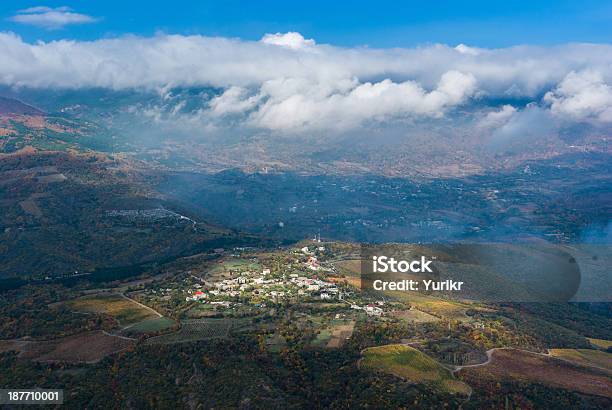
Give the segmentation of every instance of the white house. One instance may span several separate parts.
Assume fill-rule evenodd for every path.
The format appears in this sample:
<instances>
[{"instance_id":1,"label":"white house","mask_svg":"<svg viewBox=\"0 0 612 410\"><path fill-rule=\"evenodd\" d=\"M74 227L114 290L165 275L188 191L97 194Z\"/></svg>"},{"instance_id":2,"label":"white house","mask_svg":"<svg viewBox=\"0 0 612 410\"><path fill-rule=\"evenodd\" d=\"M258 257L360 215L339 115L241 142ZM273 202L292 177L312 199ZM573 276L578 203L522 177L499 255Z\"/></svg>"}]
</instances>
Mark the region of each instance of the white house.
<instances>
[{"instance_id":1,"label":"white house","mask_svg":"<svg viewBox=\"0 0 612 410\"><path fill-rule=\"evenodd\" d=\"M380 308L373 305L367 305L365 309L367 315L374 316L381 316L383 312L384 311Z\"/></svg>"}]
</instances>

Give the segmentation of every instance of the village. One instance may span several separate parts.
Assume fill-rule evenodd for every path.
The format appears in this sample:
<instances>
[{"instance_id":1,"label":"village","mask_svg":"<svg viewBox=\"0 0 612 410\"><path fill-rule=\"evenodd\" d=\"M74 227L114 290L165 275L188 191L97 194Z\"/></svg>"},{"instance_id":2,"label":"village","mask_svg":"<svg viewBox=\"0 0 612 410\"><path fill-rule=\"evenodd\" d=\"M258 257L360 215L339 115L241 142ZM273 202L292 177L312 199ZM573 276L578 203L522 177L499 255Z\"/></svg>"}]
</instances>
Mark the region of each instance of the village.
<instances>
[{"instance_id":1,"label":"village","mask_svg":"<svg viewBox=\"0 0 612 410\"><path fill-rule=\"evenodd\" d=\"M248 304L259 307L289 303L335 303L344 305L348 308L363 312L369 316L383 316L385 303L381 300L370 300L345 282L338 280L336 269L332 264L322 261L330 254L319 240L313 245L292 249L284 261L276 263L275 267L260 266L258 257L251 258L250 264L235 265L223 272L227 277L219 280L219 276L213 273L202 277L192 274L187 282L196 282L184 290L184 302L196 302L221 308L231 309L244 304Z\"/></svg>"}]
</instances>

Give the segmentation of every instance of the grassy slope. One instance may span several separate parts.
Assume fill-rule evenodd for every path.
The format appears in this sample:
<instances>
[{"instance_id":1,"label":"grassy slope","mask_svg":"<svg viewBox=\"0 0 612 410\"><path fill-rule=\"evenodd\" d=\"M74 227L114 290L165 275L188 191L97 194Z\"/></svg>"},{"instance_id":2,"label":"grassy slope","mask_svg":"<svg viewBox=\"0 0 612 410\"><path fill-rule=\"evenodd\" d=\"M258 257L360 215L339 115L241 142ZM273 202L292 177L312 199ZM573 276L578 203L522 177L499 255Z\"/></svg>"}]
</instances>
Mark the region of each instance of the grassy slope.
<instances>
[{"instance_id":1,"label":"grassy slope","mask_svg":"<svg viewBox=\"0 0 612 410\"><path fill-rule=\"evenodd\" d=\"M156 317L154 313L140 306L133 302L118 295L110 295L106 296L87 297L68 302L67 303L75 309L79 311L108 314L117 320L122 326L126 326Z\"/></svg>"},{"instance_id":2,"label":"grassy slope","mask_svg":"<svg viewBox=\"0 0 612 410\"><path fill-rule=\"evenodd\" d=\"M364 368L386 372L418 383L422 382L431 384L446 392L455 393L469 394L470 390L469 386L462 382L454 379L450 371L428 356L418 350L408 346L398 344L369 348L363 352L363 359L360 364Z\"/></svg>"}]
</instances>

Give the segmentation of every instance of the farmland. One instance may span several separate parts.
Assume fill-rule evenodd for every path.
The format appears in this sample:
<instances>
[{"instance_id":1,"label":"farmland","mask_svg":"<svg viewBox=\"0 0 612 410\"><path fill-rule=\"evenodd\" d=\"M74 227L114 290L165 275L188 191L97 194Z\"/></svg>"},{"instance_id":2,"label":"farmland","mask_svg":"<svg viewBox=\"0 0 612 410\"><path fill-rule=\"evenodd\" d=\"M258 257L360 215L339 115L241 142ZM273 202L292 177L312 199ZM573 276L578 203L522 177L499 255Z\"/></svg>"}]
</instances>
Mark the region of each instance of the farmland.
<instances>
[{"instance_id":1,"label":"farmland","mask_svg":"<svg viewBox=\"0 0 612 410\"><path fill-rule=\"evenodd\" d=\"M145 320L157 317L155 313L137 304L129 299L117 294L108 294L104 295L99 295L77 299L66 303L77 311L106 314L117 320L119 324L123 327L129 326Z\"/></svg>"},{"instance_id":2,"label":"farmland","mask_svg":"<svg viewBox=\"0 0 612 410\"><path fill-rule=\"evenodd\" d=\"M305 241L287 248L215 249L208 253L172 261L136 280L74 285L24 286L5 295L3 315L7 323L32 323L26 332L11 334L11 339L0 342L0 365L9 370L16 361L38 377L45 371L35 366L54 366L53 377L70 377L74 374L107 374L109 382L116 378L111 363L121 363L124 375L138 382L146 371L166 375L181 393L189 380L194 380L193 390L200 395L204 386L219 386L220 368L241 373L244 360L251 362L253 372L245 380L245 388L254 389L258 382L271 387L270 393L312 402L312 394L303 388L311 383L322 398L330 386L348 397L363 393L356 402L375 407L390 393L388 407L425 407L435 401L448 403L448 407L479 407L485 403L506 403L514 408L540 407L544 400L558 400L566 407L602 407L611 399L603 393L611 381L604 340L587 339L573 323L541 317L542 307L515 304L499 305L411 293L378 296L341 283L346 277L335 266L345 256L332 253L338 244ZM538 351L541 355L511 349L518 358L500 360L508 347ZM597 316L586 329L610 322ZM66 333L66 322L79 324L73 333ZM31 312L37 312L38 322L31 322ZM37 340L27 338L35 328ZM377 388L376 400L367 392ZM337 402L338 407L349 406L351 402ZM233 373L225 375L232 382L237 378ZM578 388L569 384L580 377ZM160 386L145 387L153 393ZM587 349L598 344L602 350ZM53 333L44 330L52 324Z\"/></svg>"},{"instance_id":3,"label":"farmland","mask_svg":"<svg viewBox=\"0 0 612 410\"><path fill-rule=\"evenodd\" d=\"M181 329L177 332L151 338L147 340L147 344L171 344L189 342L208 339L225 338L229 336L230 331L235 324L233 320L223 319L193 319L181 321Z\"/></svg>"},{"instance_id":4,"label":"farmland","mask_svg":"<svg viewBox=\"0 0 612 410\"><path fill-rule=\"evenodd\" d=\"M585 366L595 367L607 371L612 374L612 353L604 352L598 350L586 349L550 349L550 354L551 356L566 360Z\"/></svg>"},{"instance_id":5,"label":"farmland","mask_svg":"<svg viewBox=\"0 0 612 410\"><path fill-rule=\"evenodd\" d=\"M40 362L94 363L109 355L122 351L134 345L134 340L122 337L110 335L102 331L94 331L52 340L48 341L28 341L22 340L4 341L0 342L0 351L17 351L22 358Z\"/></svg>"},{"instance_id":6,"label":"farmland","mask_svg":"<svg viewBox=\"0 0 612 410\"><path fill-rule=\"evenodd\" d=\"M389 291L388 295L402 301L407 302L416 307L421 311L435 317L443 317L451 319L464 321L470 319L465 315L470 306L460 302L438 298L432 296L424 295L413 292L408 295L404 292L398 291Z\"/></svg>"},{"instance_id":7,"label":"farmland","mask_svg":"<svg viewBox=\"0 0 612 410\"><path fill-rule=\"evenodd\" d=\"M401 320L405 321L409 323L424 323L435 322L440 320L439 318L428 313L413 308L408 310L401 310L393 312L393 316Z\"/></svg>"},{"instance_id":8,"label":"farmland","mask_svg":"<svg viewBox=\"0 0 612 410\"><path fill-rule=\"evenodd\" d=\"M450 371L428 356L418 350L408 346L402 345L388 345L378 347L368 348L363 353L363 358L360 364L362 368L367 369L375 370L387 373L409 380L416 383L428 383L445 392L465 394L469 394L470 390L469 386L453 377Z\"/></svg>"},{"instance_id":9,"label":"farmland","mask_svg":"<svg viewBox=\"0 0 612 410\"><path fill-rule=\"evenodd\" d=\"M595 346L601 349L607 349L611 347L612 347L612 341L610 340L601 339L593 338L589 338L590 343Z\"/></svg>"},{"instance_id":10,"label":"farmland","mask_svg":"<svg viewBox=\"0 0 612 410\"><path fill-rule=\"evenodd\" d=\"M311 345L315 347L334 348L341 348L353 334L355 326L355 321L339 320L332 320L328 322L319 320L317 320L320 329L313 340L311 341Z\"/></svg>"},{"instance_id":11,"label":"farmland","mask_svg":"<svg viewBox=\"0 0 612 410\"><path fill-rule=\"evenodd\" d=\"M334 326L332 331L330 340L327 344L327 348L339 348L352 336L355 326L354 320L349 322L340 324Z\"/></svg>"},{"instance_id":12,"label":"farmland","mask_svg":"<svg viewBox=\"0 0 612 410\"><path fill-rule=\"evenodd\" d=\"M515 349L499 349L492 352L490 363L480 366L467 367L457 372L460 378L470 384L472 379L481 380L488 380L494 383L500 380L514 380L524 382L538 383L558 388L562 388L592 395L596 395L612 398L612 379L603 371L574 364L567 361L548 356Z\"/></svg>"},{"instance_id":13,"label":"farmland","mask_svg":"<svg viewBox=\"0 0 612 410\"><path fill-rule=\"evenodd\" d=\"M134 324L122 330L122 334L129 335L145 334L150 333L154 333L168 330L177 324L174 320L164 317L153 317Z\"/></svg>"},{"instance_id":14,"label":"farmland","mask_svg":"<svg viewBox=\"0 0 612 410\"><path fill-rule=\"evenodd\" d=\"M259 270L261 266L257 263L254 263L244 259L228 259L221 261L211 268L208 272L209 277L219 278L226 277L228 273L248 270Z\"/></svg>"}]
</instances>

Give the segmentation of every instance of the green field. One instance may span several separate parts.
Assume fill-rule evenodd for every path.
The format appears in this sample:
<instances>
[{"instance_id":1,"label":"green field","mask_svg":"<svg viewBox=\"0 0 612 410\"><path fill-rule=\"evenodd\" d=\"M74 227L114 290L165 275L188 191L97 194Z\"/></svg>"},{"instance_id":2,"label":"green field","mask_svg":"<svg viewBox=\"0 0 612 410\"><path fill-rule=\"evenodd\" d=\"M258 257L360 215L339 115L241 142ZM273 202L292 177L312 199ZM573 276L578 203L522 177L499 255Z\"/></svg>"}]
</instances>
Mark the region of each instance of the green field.
<instances>
[{"instance_id":1,"label":"green field","mask_svg":"<svg viewBox=\"0 0 612 410\"><path fill-rule=\"evenodd\" d=\"M363 358L360 363L361 368L380 371L400 377L416 383L427 383L437 388L442 391L452 393L469 394L471 390L468 385L454 378L451 372L433 359L416 349L408 346L397 344L391 345L368 348L363 353Z\"/></svg>"},{"instance_id":2,"label":"green field","mask_svg":"<svg viewBox=\"0 0 612 410\"><path fill-rule=\"evenodd\" d=\"M151 338L146 341L150 344L171 344L196 341L200 340L220 338L225 338L229 336L229 332L236 324L237 320L229 319L193 319L181 321L181 329L176 332Z\"/></svg>"},{"instance_id":3,"label":"green field","mask_svg":"<svg viewBox=\"0 0 612 410\"><path fill-rule=\"evenodd\" d=\"M316 336L311 342L311 346L316 347L338 348L342 346L348 338L352 336L355 324L355 322L350 320L331 320L323 326Z\"/></svg>"},{"instance_id":4,"label":"green field","mask_svg":"<svg viewBox=\"0 0 612 410\"><path fill-rule=\"evenodd\" d=\"M125 329L124 333L130 335L144 333L152 333L168 329L175 325L176 323L175 321L169 318L165 317L154 317L156 318L147 319L137 323L131 326L127 329Z\"/></svg>"},{"instance_id":5,"label":"green field","mask_svg":"<svg viewBox=\"0 0 612 410\"><path fill-rule=\"evenodd\" d=\"M327 345L332 336L331 330L326 328L320 331L313 340L312 339L311 345L317 347L323 347Z\"/></svg>"},{"instance_id":6,"label":"green field","mask_svg":"<svg viewBox=\"0 0 612 410\"><path fill-rule=\"evenodd\" d=\"M228 271L233 270L241 270L258 271L262 267L257 263L251 262L250 260L244 259L228 259L230 260L225 260L220 263L215 265L209 272L211 274L217 274Z\"/></svg>"}]
</instances>

